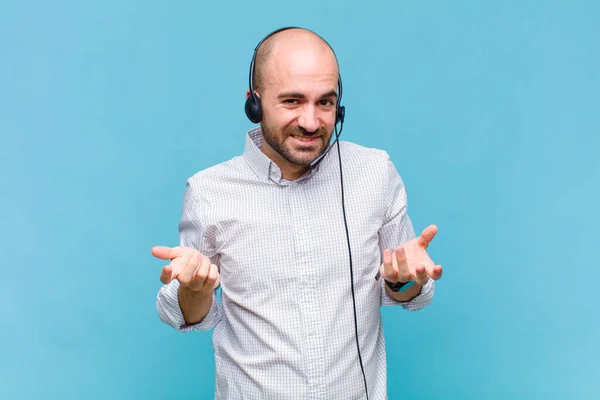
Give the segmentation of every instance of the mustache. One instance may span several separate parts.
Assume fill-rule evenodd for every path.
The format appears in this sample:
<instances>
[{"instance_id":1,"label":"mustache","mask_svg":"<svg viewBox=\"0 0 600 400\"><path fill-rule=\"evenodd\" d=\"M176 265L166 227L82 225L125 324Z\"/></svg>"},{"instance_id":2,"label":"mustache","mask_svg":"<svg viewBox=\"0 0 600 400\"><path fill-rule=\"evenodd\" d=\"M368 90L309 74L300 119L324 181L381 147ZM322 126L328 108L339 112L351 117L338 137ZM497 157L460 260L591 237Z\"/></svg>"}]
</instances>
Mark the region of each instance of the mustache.
<instances>
[{"instance_id":1,"label":"mustache","mask_svg":"<svg viewBox=\"0 0 600 400\"><path fill-rule=\"evenodd\" d=\"M321 127L320 127L316 130L312 132L309 131L297 125L295 126L290 126L285 129L286 136L293 136L291 135L300 136L312 137L317 136L326 136L327 132L325 128Z\"/></svg>"}]
</instances>

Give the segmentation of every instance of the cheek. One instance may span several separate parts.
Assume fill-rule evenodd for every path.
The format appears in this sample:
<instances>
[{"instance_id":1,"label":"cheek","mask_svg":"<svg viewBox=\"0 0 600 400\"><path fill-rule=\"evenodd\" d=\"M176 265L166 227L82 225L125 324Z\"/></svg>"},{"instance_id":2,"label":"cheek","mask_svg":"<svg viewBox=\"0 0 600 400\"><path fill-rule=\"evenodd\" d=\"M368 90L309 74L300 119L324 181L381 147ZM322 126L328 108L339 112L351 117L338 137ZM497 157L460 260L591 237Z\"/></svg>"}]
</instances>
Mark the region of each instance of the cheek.
<instances>
[{"instance_id":1,"label":"cheek","mask_svg":"<svg viewBox=\"0 0 600 400\"><path fill-rule=\"evenodd\" d=\"M290 110L283 108L269 108L267 109L263 109L263 117L269 121L270 125L278 128L282 128L292 123L297 117L297 112L294 110Z\"/></svg>"},{"instance_id":2,"label":"cheek","mask_svg":"<svg viewBox=\"0 0 600 400\"><path fill-rule=\"evenodd\" d=\"M329 112L323 113L320 117L321 122L328 131L332 130L334 126L335 122L335 111L331 112L330 110Z\"/></svg>"}]
</instances>

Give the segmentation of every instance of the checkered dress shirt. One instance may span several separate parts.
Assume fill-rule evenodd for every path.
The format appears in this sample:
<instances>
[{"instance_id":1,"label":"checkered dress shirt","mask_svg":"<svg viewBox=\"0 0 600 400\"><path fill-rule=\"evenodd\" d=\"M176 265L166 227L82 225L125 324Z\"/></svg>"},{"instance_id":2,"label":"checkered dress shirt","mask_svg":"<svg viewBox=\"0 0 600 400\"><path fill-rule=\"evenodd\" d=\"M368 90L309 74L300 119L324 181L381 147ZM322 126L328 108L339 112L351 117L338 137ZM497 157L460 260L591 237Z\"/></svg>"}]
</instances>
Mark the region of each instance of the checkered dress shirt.
<instances>
[{"instance_id":1,"label":"checkered dress shirt","mask_svg":"<svg viewBox=\"0 0 600 400\"><path fill-rule=\"evenodd\" d=\"M260 151L262 136L259 127L248 132L244 154L195 174L187 181L180 224L180 245L198 249L220 268L221 300L214 295L211 310L199 324L186 325L177 298L178 281L174 281L160 289L157 298L157 308L161 320L182 332L212 329L216 370L215 399L345 399L366 399L356 347L348 252L342 210L340 177L337 147L333 147L318 166L295 181L283 180L279 167ZM374 280L386 248L393 249L416 236L407 212L407 199L403 182L386 152L340 141L346 209L351 247L360 345L370 397L374 400L386 398L386 354L380 310L381 305L399 305L406 309L416 310L430 304L434 293L434 281L430 280L421 290L421 294L408 302L398 303L386 294L382 280Z\"/></svg>"}]
</instances>

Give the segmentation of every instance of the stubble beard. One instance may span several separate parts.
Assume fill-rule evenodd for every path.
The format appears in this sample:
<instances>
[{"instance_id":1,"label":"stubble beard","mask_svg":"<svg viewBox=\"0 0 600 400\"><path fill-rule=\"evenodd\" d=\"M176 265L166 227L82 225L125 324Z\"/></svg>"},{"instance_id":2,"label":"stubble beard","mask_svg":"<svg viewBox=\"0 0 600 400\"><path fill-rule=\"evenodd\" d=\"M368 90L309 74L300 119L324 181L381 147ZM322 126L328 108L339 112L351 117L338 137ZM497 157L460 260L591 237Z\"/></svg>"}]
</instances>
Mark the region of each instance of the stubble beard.
<instances>
[{"instance_id":1,"label":"stubble beard","mask_svg":"<svg viewBox=\"0 0 600 400\"><path fill-rule=\"evenodd\" d=\"M270 147L289 163L300 166L307 166L326 151L328 145L331 137L323 127L319 127L317 131L309 133L300 127L290 125L286 126L280 134L268 122L263 120L260 124L264 140ZM309 146L291 146L289 139L293 135L309 137L319 136L317 144Z\"/></svg>"}]
</instances>

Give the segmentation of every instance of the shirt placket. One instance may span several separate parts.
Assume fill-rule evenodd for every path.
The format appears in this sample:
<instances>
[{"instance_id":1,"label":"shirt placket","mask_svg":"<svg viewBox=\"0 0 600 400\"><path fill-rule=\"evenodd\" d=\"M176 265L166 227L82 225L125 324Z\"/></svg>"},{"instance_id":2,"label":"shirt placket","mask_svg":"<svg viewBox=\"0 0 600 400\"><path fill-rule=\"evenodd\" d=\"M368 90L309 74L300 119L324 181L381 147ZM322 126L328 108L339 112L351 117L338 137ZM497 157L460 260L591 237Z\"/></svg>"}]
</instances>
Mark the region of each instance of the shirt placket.
<instances>
[{"instance_id":1,"label":"shirt placket","mask_svg":"<svg viewBox=\"0 0 600 400\"><path fill-rule=\"evenodd\" d=\"M322 399L324 390L323 383L324 370L323 347L323 341L317 291L318 271L317 261L312 253L310 219L318 216L306 214L308 198L303 189L302 182L295 182L292 186L290 201L292 213L292 222L295 238L295 251L296 267L298 271L300 296L299 297L306 336L305 340L306 348L308 391L310 399Z\"/></svg>"}]
</instances>

